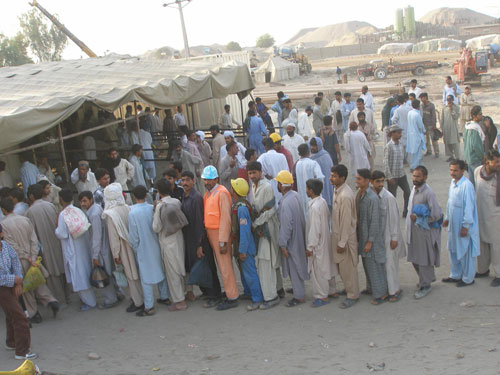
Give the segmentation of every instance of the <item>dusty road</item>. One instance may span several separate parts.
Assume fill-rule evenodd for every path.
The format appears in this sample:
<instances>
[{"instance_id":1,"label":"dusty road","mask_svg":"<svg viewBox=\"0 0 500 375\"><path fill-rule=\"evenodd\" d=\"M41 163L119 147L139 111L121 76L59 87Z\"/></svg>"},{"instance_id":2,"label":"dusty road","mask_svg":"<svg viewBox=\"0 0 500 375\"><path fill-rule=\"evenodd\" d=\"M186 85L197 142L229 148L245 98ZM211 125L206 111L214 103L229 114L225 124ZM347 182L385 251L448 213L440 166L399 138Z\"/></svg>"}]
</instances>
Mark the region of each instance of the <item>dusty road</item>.
<instances>
[{"instance_id":1,"label":"dusty road","mask_svg":"<svg viewBox=\"0 0 500 375\"><path fill-rule=\"evenodd\" d=\"M43 370L58 374L186 374L362 374L370 372L369 366L380 366L384 373L403 374L500 374L500 288L489 287L489 279L478 279L473 287L460 288L437 281L428 297L418 301L413 298L417 277L411 265L401 259L400 267L403 295L401 302L371 306L369 297L363 296L359 303L349 310L340 310L338 300L318 309L309 307L312 297L309 284L307 294L308 303L292 309L286 308L283 304L269 311L246 312L244 300L238 308L224 312L204 309L201 301L192 302L187 311L171 313L164 307L157 307L157 314L152 317L139 318L125 312L125 303L111 310L103 311L78 312L79 303L76 294L72 303L54 321L47 310L41 309L45 322L32 328L32 349L41 355L37 363ZM435 192L441 205L445 208L450 178L444 156L444 146L441 142L441 158L425 157L424 162L430 173L428 182ZM499 122L498 89L494 87L489 89L475 89L474 93L483 105L483 112ZM445 68L420 79L438 107ZM448 275L447 233L443 232L442 240L441 267L437 269L438 280ZM14 369L20 363L12 359L12 352L0 350L0 370ZM382 143L378 142L376 167L382 168ZM380 111L385 97L376 97L376 111L380 122ZM91 352L99 353L100 360L89 360L86 355ZM366 283L361 265L358 274L362 287ZM4 320L1 316L0 335L4 335ZM399 207L403 205L401 190L398 195ZM326 79L315 75L307 79ZM301 109L307 103L296 103ZM460 305L468 300L470 307Z\"/></svg>"}]
</instances>

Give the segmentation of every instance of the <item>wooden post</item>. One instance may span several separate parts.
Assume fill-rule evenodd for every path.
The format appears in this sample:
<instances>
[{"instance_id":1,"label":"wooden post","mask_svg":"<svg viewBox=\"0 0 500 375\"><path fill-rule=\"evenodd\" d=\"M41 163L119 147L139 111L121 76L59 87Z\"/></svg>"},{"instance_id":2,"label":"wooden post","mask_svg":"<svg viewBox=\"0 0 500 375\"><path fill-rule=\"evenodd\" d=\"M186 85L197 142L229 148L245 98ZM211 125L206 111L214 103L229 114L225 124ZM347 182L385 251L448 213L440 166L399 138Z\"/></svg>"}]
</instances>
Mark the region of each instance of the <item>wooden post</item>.
<instances>
[{"instance_id":1,"label":"wooden post","mask_svg":"<svg viewBox=\"0 0 500 375\"><path fill-rule=\"evenodd\" d=\"M58 127L58 133L60 150L63 163L64 172L65 176L66 184L69 184L69 180L70 181L68 168L67 161L65 153L64 143L61 124L59 122Z\"/></svg>"},{"instance_id":2,"label":"wooden post","mask_svg":"<svg viewBox=\"0 0 500 375\"><path fill-rule=\"evenodd\" d=\"M243 108L242 100L240 97L240 106L242 121L242 126L245 119Z\"/></svg>"},{"instance_id":3,"label":"wooden post","mask_svg":"<svg viewBox=\"0 0 500 375\"><path fill-rule=\"evenodd\" d=\"M134 109L136 120L136 124L138 130L139 128L139 118L137 112L137 103L135 99L134 101Z\"/></svg>"}]
</instances>

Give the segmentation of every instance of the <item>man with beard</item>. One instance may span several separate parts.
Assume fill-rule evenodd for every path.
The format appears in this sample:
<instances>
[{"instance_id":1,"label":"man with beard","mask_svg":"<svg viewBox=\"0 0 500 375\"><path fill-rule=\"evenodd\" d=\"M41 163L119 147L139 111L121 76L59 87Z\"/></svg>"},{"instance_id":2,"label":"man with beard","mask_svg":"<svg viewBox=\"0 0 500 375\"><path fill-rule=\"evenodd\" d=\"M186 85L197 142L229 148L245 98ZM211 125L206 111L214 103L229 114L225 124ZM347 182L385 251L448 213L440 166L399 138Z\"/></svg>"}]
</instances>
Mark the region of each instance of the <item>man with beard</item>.
<instances>
[{"instance_id":1,"label":"man with beard","mask_svg":"<svg viewBox=\"0 0 500 375\"><path fill-rule=\"evenodd\" d=\"M423 166L417 166L413 172L413 182L414 186L411 193L409 201L408 210L409 214L406 219L406 239L408 246L408 261L412 263L419 277L418 289L414 295L416 299L420 299L426 296L431 290L431 283L436 280L434 267L438 267L440 263L441 231L440 221L442 221L443 216L443 212L437 201L434 193L430 187L426 182L428 174L427 169Z\"/></svg>"},{"instance_id":2,"label":"man with beard","mask_svg":"<svg viewBox=\"0 0 500 375\"><path fill-rule=\"evenodd\" d=\"M212 275L212 287L199 286L203 294L209 298L203 306L207 308L215 307L220 302L221 294L221 289L218 277L213 250L210 246L205 230L203 221L204 213L203 198L200 194L194 187L195 179L191 171L184 171L181 176L182 180L181 184L184 190L184 199L182 202L182 210L187 219L188 223L183 229L185 245L185 267L186 273L190 273L197 260L205 256ZM188 285L186 288L188 301L194 300L195 296L192 290L192 286Z\"/></svg>"},{"instance_id":3,"label":"man with beard","mask_svg":"<svg viewBox=\"0 0 500 375\"><path fill-rule=\"evenodd\" d=\"M108 159L105 161L104 166L108 171L110 175L110 182L112 183L116 182L120 184L123 191L129 191L127 184L128 181L133 179L135 171L134 166L130 162L123 158L121 158L116 148L113 147L108 150ZM127 204L132 204L130 194L126 194L126 200Z\"/></svg>"}]
</instances>

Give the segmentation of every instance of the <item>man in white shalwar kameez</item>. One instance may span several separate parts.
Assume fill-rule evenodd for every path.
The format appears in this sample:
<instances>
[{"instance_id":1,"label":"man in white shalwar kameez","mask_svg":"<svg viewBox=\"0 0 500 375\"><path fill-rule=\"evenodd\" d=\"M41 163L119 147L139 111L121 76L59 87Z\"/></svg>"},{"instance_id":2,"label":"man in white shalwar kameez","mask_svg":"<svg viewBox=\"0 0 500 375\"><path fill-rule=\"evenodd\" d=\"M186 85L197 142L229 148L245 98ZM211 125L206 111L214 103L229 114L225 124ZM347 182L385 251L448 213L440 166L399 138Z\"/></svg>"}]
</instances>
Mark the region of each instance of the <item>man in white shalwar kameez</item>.
<instances>
[{"instance_id":1,"label":"man in white shalwar kameez","mask_svg":"<svg viewBox=\"0 0 500 375\"><path fill-rule=\"evenodd\" d=\"M68 189L63 189L59 194L60 200L63 210L59 215L58 221L58 225L55 232L56 235L61 241L64 257L64 264L67 281L72 284L73 291L77 292L82 302L81 311L86 311L96 307L97 303L95 295L90 283L90 276L92 268L91 264L90 251L91 246L90 239L90 234L88 230L75 239L70 232L65 218L67 213L71 210L80 210L72 205L73 197L72 191Z\"/></svg>"},{"instance_id":2,"label":"man in white shalwar kameez","mask_svg":"<svg viewBox=\"0 0 500 375\"><path fill-rule=\"evenodd\" d=\"M298 148L300 145L305 143L304 138L300 135L296 133L296 124L286 120L282 123L285 128L286 132L282 139L283 146L290 151L294 164L298 161L299 157Z\"/></svg>"},{"instance_id":3,"label":"man in white shalwar kameez","mask_svg":"<svg viewBox=\"0 0 500 375\"><path fill-rule=\"evenodd\" d=\"M362 132L358 130L358 124L355 122L351 122L349 125L349 129L344 135L344 142L345 150L349 153L350 169L354 174L359 169L370 169L370 165L368 156L371 152L371 148L366 137Z\"/></svg>"},{"instance_id":4,"label":"man in white shalwar kameez","mask_svg":"<svg viewBox=\"0 0 500 375\"><path fill-rule=\"evenodd\" d=\"M379 199L379 211L381 216L385 223L384 230L384 241L386 252L386 271L389 295L389 302L396 302L401 298L401 293L399 275L399 259L406 256L406 247L403 238L400 226L400 215L396 199L389 191L384 188L385 176L383 172L379 171L373 171L371 181L372 186Z\"/></svg>"},{"instance_id":5,"label":"man in white shalwar kameez","mask_svg":"<svg viewBox=\"0 0 500 375\"><path fill-rule=\"evenodd\" d=\"M143 148L144 166L150 178L154 180L156 176L156 172L155 157L153 149L153 142L151 134L143 128L143 123L139 132L139 143Z\"/></svg>"},{"instance_id":6,"label":"man in white shalwar kameez","mask_svg":"<svg viewBox=\"0 0 500 375\"><path fill-rule=\"evenodd\" d=\"M308 202L309 208L306 223L306 253L308 257L308 269L312 283L314 302L313 300L312 307L320 307L329 303L330 285L330 281L338 273L336 264L332 262L331 255L330 212L327 204L325 200L321 195L323 184L322 180L316 179L309 179L306 183L306 193L311 200ZM335 290L332 294L336 293Z\"/></svg>"},{"instance_id":7,"label":"man in white shalwar kameez","mask_svg":"<svg viewBox=\"0 0 500 375\"><path fill-rule=\"evenodd\" d=\"M299 154L301 158L296 162L295 168L294 181L296 181L297 190L304 209L305 216L307 217L308 211L308 205L309 199L306 192L306 181L310 179L318 179L323 180L325 176L323 174L320 165L315 161L309 158L310 152L308 144L304 144L299 146Z\"/></svg>"},{"instance_id":8,"label":"man in white shalwar kameez","mask_svg":"<svg viewBox=\"0 0 500 375\"><path fill-rule=\"evenodd\" d=\"M143 301L143 294L138 269L134 252L129 243L129 221L128 219L130 208L125 202L121 185L116 182L107 186L104 190L105 207L102 216L106 223L109 237L110 248L115 264L123 266L124 273L127 279L130 295L132 302L126 311L131 313L139 311L144 308Z\"/></svg>"},{"instance_id":9,"label":"man in white shalwar kameez","mask_svg":"<svg viewBox=\"0 0 500 375\"><path fill-rule=\"evenodd\" d=\"M408 119L408 114L412 109L411 104L410 106L406 105L405 97L401 95L396 99L400 107L394 110L394 113L391 119L392 125L398 125L402 129L402 133L401 142L406 150L407 141ZM405 156L405 162L406 160L406 154Z\"/></svg>"},{"instance_id":10,"label":"man in white shalwar kameez","mask_svg":"<svg viewBox=\"0 0 500 375\"><path fill-rule=\"evenodd\" d=\"M258 237L257 246L257 270L264 299L264 303L259 308L264 310L268 309L279 304L280 298L278 292L284 297L283 283L280 271L279 232L279 225L277 214L274 192L270 182L263 177L262 166L259 162L255 161L247 163L247 169L249 178L251 182L251 190L253 194L253 207L256 217L252 221L252 226Z\"/></svg>"},{"instance_id":11,"label":"man in white shalwar kameez","mask_svg":"<svg viewBox=\"0 0 500 375\"><path fill-rule=\"evenodd\" d=\"M288 170L288 164L286 158L283 154L277 152L274 148L274 143L271 138L264 139L264 145L266 152L260 155L257 161L261 164L263 176L269 181L273 189L275 197L277 207L280 200L282 196L278 189L277 185L277 181L274 179L281 170Z\"/></svg>"},{"instance_id":12,"label":"man in white shalwar kameez","mask_svg":"<svg viewBox=\"0 0 500 375\"><path fill-rule=\"evenodd\" d=\"M110 278L110 282L106 287L99 289L104 298L104 303L101 308L109 308L115 306L118 301L114 283L112 281L112 273L113 269L107 229L102 218L103 208L99 205L94 203L93 194L89 191L85 191L79 194L79 199L81 207L85 211L91 226L89 230L91 245L91 255L93 266L99 266L103 267Z\"/></svg>"},{"instance_id":13,"label":"man in white shalwar kameez","mask_svg":"<svg viewBox=\"0 0 500 375\"><path fill-rule=\"evenodd\" d=\"M130 162L123 158L121 158L116 148L111 147L109 151L108 158L105 162L103 166L110 174L111 182L116 182L120 184L123 191L128 191L129 189L127 184L129 180L132 180L135 171L133 166ZM126 200L127 204L132 204L131 196L127 192L126 196Z\"/></svg>"},{"instance_id":14,"label":"man in white shalwar kameez","mask_svg":"<svg viewBox=\"0 0 500 375\"><path fill-rule=\"evenodd\" d=\"M156 205L153 220L153 229L159 236L162 257L168 283L170 295L173 305L169 307L169 311L181 311L186 309L187 305L185 301L185 259L184 240L182 228L188 224L187 218L182 211L181 202L174 198L170 197L171 185L167 179L162 179L157 182L157 188L161 199Z\"/></svg>"}]
</instances>

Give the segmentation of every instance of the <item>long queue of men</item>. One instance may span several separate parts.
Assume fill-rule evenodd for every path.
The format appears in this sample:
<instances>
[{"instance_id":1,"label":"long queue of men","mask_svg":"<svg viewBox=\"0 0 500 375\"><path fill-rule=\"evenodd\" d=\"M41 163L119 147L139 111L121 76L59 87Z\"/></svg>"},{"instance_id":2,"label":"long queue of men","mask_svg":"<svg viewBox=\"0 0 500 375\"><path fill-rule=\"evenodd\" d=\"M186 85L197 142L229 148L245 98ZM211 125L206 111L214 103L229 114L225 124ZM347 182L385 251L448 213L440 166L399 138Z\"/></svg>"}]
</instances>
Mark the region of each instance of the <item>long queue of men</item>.
<instances>
[{"instance_id":1,"label":"long queue of men","mask_svg":"<svg viewBox=\"0 0 500 375\"><path fill-rule=\"evenodd\" d=\"M79 208L75 206L73 191L66 189L58 190L45 178L26 187L26 204L21 190L2 188L0 205L4 217L1 223L2 249L0 260L0 300L7 317L7 347L16 351L16 358L35 358L30 349L29 322L42 322L36 303L49 305L55 317L61 304L69 303L71 291L79 293L82 311L113 308L128 294L131 302L126 311L142 317L155 314L154 288L159 291L156 303L168 305L169 311L184 311L195 298L192 287L198 284L205 298L204 307L225 310L238 306L240 299L249 299L248 310L265 310L278 305L288 292L294 296L285 303L288 308L305 303L305 281L311 280L313 295L312 307L319 307L344 294L340 308L349 308L358 302L361 293L372 295L372 305L399 301L402 295L398 272L399 260L407 254L420 279L414 298L425 298L436 279L434 269L440 262L441 227L449 228L448 247L450 258L450 276L442 280L461 287L472 285L475 277L488 277L491 262L496 276L500 275L499 247L494 228L499 216L499 198L500 154L494 150L486 151L484 163L474 167L475 186L463 175L469 165L458 159L450 160L451 182L447 207L444 214L427 182L428 171L420 162L423 152L397 146L404 130L396 124L388 127L390 140L385 148L384 171L373 170L375 128L372 111L365 103L367 88L348 116L349 128L343 137L345 150L350 154L351 172L355 177L356 193L347 185L348 169L343 164L337 135L343 109L331 111L312 124L318 136L306 138L296 133L300 119L288 98L281 101L289 116L278 118L287 134L274 133L250 105L246 127L251 147L246 149L228 129L222 135L216 125L211 128L213 139L203 159L195 137L204 141L204 134L186 131L181 140L172 142L173 163L156 182L152 194L147 187L147 172L139 144L134 144L129 161L122 159L116 149L111 149L104 167L91 172L88 162L82 160L72 176L78 195ZM408 153L412 163L413 188L405 200L406 234L401 233L399 206L391 190L404 183L398 174ZM47 284L22 295L22 276L41 253ZM112 282L97 290L92 287L90 275L95 267L102 267ZM366 277L366 289L360 292L357 266L360 256ZM321 110L322 98L316 97L315 108L306 109L307 117ZM233 257L240 272L243 294L239 291L233 266ZM285 292L282 278L289 278L293 287ZM336 290L337 277L343 281L344 290ZM35 172L25 160L25 175ZM97 302L96 292L102 294L102 304ZM500 278L495 277L492 286L500 285ZM363 165L355 158L364 154Z\"/></svg>"}]
</instances>

